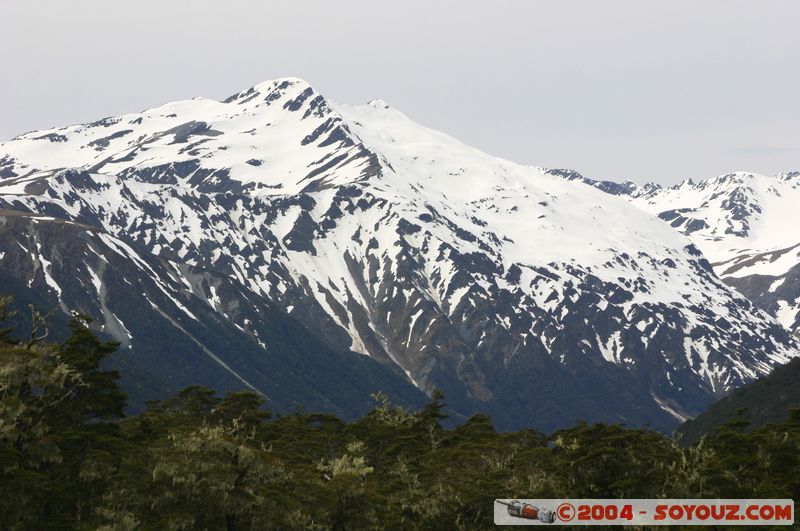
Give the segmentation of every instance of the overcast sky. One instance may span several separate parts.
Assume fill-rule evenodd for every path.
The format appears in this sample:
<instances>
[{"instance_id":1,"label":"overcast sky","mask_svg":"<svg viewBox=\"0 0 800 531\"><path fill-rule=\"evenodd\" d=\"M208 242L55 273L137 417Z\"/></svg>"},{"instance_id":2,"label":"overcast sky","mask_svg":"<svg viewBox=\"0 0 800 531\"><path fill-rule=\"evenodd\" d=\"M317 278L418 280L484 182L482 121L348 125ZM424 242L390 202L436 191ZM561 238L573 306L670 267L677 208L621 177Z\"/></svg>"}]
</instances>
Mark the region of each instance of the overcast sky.
<instances>
[{"instance_id":1,"label":"overcast sky","mask_svg":"<svg viewBox=\"0 0 800 531\"><path fill-rule=\"evenodd\" d=\"M533 165L573 168L592 178L673 183L687 177L704 178L738 169L766 173L800 169L800 1L689 0L483 1L354 1L218 1L0 0L0 141L33 129L83 122L195 96L222 98L264 80L288 76L302 77L335 102L358 103L381 97L419 123L439 129L489 153Z\"/></svg>"}]
</instances>

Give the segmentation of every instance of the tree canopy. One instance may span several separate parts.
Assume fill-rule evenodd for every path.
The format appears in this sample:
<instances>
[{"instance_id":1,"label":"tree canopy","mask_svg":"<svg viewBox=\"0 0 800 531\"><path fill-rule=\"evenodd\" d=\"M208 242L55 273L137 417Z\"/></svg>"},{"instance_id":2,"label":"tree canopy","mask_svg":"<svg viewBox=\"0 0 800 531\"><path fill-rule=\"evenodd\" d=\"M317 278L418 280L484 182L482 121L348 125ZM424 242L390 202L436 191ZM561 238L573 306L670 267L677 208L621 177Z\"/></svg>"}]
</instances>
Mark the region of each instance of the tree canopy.
<instances>
[{"instance_id":1,"label":"tree canopy","mask_svg":"<svg viewBox=\"0 0 800 531\"><path fill-rule=\"evenodd\" d=\"M734 420L685 448L675 439L650 430L584 423L547 435L531 430L497 432L488 416L476 415L450 430L443 427L445 399L438 391L424 408L414 412L395 406L382 394L375 395L375 409L349 424L331 415L302 412L270 415L258 394L240 391L223 397L204 387L189 387L170 399L151 403L143 414L123 417L125 398L116 383L118 373L103 369L103 361L117 346L97 339L82 316L74 318L70 336L64 343L14 342L6 332L0 338L0 529L484 529L492 526L493 499L513 497L526 498L775 497L800 499L800 410L786 420L747 430L746 421Z\"/></svg>"}]
</instances>

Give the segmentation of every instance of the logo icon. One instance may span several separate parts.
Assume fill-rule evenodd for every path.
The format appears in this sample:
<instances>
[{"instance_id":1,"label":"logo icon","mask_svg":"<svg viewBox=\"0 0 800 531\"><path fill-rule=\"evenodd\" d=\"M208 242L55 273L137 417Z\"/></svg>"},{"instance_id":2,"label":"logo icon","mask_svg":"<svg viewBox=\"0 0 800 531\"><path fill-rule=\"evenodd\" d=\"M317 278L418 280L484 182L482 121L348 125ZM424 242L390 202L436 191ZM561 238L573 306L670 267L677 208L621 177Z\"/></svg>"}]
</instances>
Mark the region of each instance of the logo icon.
<instances>
[{"instance_id":1,"label":"logo icon","mask_svg":"<svg viewBox=\"0 0 800 531\"><path fill-rule=\"evenodd\" d=\"M556 514L551 510L534 506L530 504L520 502L519 500L514 500L510 502L495 500L499 504L506 506L508 514L513 517L531 520L537 520L541 522L550 524L555 522Z\"/></svg>"}]
</instances>

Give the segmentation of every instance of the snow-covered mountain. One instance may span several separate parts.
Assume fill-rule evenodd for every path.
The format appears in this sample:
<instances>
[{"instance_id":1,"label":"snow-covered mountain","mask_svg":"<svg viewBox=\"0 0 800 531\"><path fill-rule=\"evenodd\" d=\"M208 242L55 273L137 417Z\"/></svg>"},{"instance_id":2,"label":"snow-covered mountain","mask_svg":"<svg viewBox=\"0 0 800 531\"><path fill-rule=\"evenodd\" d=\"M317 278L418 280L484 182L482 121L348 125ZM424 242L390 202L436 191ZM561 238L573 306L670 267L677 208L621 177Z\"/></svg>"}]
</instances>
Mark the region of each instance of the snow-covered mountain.
<instances>
[{"instance_id":1,"label":"snow-covered mountain","mask_svg":"<svg viewBox=\"0 0 800 531\"><path fill-rule=\"evenodd\" d=\"M424 404L425 395L390 368L359 354L329 348L283 311L233 279L177 261L162 259L105 232L83 224L18 211L4 210L0 212L0 292L13 294L19 307L16 325L19 330L29 326L28 304L45 311L53 307L60 310L52 319L52 340L64 335L70 312L78 310L97 318L98 330L120 342L120 349L110 361L121 370L126 391L136 410L148 399L171 395L190 385L203 384L222 392L244 389L260 393L270 408L283 411L299 405L351 417L366 413L373 405L370 394L380 391L388 392L402 404Z\"/></svg>"},{"instance_id":2,"label":"snow-covered mountain","mask_svg":"<svg viewBox=\"0 0 800 531\"><path fill-rule=\"evenodd\" d=\"M279 310L333 352L354 351L378 362L407 384L427 393L442 388L456 413L489 412L500 427L536 426L546 430L581 418L670 428L730 389L756 378L798 354L798 345L785 328L721 281L689 239L625 200L543 170L498 159L417 124L381 100L358 106L333 104L300 79L288 78L257 85L220 102L200 98L87 124L25 134L0 145L0 209L74 223L129 247L129 260L159 260L164 270L139 268L163 295L156 301L145 292L140 316L115 327L115 311L103 309L105 277L91 283L53 274L61 257L37 249L26 282L60 302L63 310L92 310L107 333L124 341L133 360L145 338L138 321L166 313L173 318L162 326L234 327L259 346L265 365L284 347L265 340L254 321L271 322L258 311L241 312L241 305L260 304ZM210 284L195 281L196 274L218 278L245 294L226 304ZM242 377L255 387L269 380L255 355ZM237 342L213 352L226 365L236 356ZM160 371L159 361L148 359L149 371ZM0 269L15 267L0 258Z\"/></svg>"},{"instance_id":3,"label":"snow-covered mountain","mask_svg":"<svg viewBox=\"0 0 800 531\"><path fill-rule=\"evenodd\" d=\"M619 189L609 188L601 183L589 182L605 191L626 197L635 205L658 216L689 237L711 262L718 276L777 318L782 324L796 333L800 332L800 171L769 176L738 172L709 179L696 183L687 180L673 187L665 188L654 185L638 186L631 184Z\"/></svg>"}]
</instances>

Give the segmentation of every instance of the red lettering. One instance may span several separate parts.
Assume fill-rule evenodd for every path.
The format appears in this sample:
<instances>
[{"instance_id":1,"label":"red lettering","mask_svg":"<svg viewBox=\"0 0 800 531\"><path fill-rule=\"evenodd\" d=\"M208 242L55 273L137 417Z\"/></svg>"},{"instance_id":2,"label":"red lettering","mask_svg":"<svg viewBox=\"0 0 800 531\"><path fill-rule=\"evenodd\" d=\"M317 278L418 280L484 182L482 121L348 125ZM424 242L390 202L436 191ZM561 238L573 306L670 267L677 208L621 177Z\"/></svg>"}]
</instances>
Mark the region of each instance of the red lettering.
<instances>
[{"instance_id":1,"label":"red lettering","mask_svg":"<svg viewBox=\"0 0 800 531\"><path fill-rule=\"evenodd\" d=\"M684 510L682 506L678 505L674 505L669 508L669 514L670 518L675 520L683 518Z\"/></svg>"},{"instance_id":2,"label":"red lettering","mask_svg":"<svg viewBox=\"0 0 800 531\"><path fill-rule=\"evenodd\" d=\"M712 519L716 520L720 520L724 518L725 514L725 506L717 505L715 504L710 506L710 512Z\"/></svg>"},{"instance_id":3,"label":"red lettering","mask_svg":"<svg viewBox=\"0 0 800 531\"><path fill-rule=\"evenodd\" d=\"M791 505L786 505L782 506L778 505L779 506L775 506L775 518L781 520L793 520L792 515L792 509Z\"/></svg>"}]
</instances>

